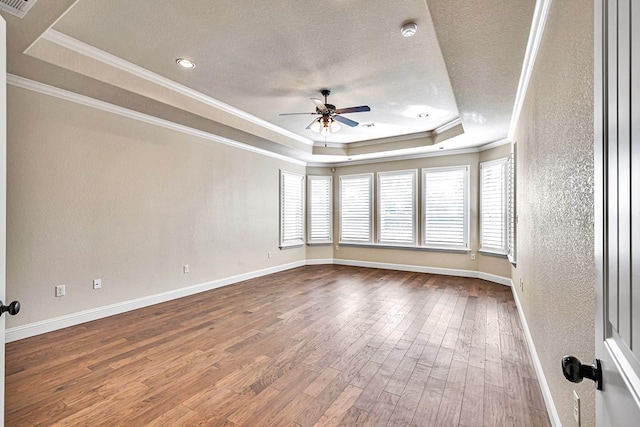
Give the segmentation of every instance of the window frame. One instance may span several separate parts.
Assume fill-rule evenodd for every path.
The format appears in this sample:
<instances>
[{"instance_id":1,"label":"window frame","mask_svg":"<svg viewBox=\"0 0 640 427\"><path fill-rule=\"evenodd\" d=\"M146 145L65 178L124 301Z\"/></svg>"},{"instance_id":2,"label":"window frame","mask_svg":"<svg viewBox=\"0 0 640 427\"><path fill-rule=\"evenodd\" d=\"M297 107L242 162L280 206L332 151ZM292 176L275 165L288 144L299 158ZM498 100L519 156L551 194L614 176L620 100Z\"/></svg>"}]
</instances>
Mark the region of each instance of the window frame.
<instances>
[{"instance_id":1,"label":"window frame","mask_svg":"<svg viewBox=\"0 0 640 427\"><path fill-rule=\"evenodd\" d=\"M305 225L304 223L305 213L304 201L305 197L304 191L305 187L304 183L305 179L305 175L287 171L280 169L279 196L280 218L280 228L279 245L280 249L296 247L304 245ZM284 197L287 193L284 187L291 183L297 187L299 184L300 194L300 199L294 202L299 205L299 219L295 222L299 222L300 231L294 239L289 239L285 240L287 225L285 222L287 219L286 214L288 209L285 205L288 200Z\"/></svg>"},{"instance_id":2,"label":"window frame","mask_svg":"<svg viewBox=\"0 0 640 427\"><path fill-rule=\"evenodd\" d=\"M333 177L328 175L307 175L307 244L333 244ZM312 190L313 181L328 181L328 239L315 239L312 237L313 227L312 215L313 217L313 206L314 194Z\"/></svg>"},{"instance_id":3,"label":"window frame","mask_svg":"<svg viewBox=\"0 0 640 427\"><path fill-rule=\"evenodd\" d=\"M420 223L421 232L420 243L421 247L433 250L456 251L470 251L470 165L461 165L441 167L421 168L421 187L420 191L421 199L420 204L421 208ZM427 243L427 229L426 225L427 215L427 208L426 210L427 199L426 195L427 187L426 181L428 173L447 172L449 171L459 171L463 172L463 225L462 223L463 240L461 244L439 244Z\"/></svg>"},{"instance_id":4,"label":"window frame","mask_svg":"<svg viewBox=\"0 0 640 427\"><path fill-rule=\"evenodd\" d=\"M376 214L377 243L381 245L388 246L410 247L417 246L418 226L417 222L418 216L418 185L417 180L418 172L416 168L409 170L402 170L378 172L376 178ZM411 225L411 241L385 240L382 235L382 225L383 217L382 202L383 204L381 178L388 176L397 176L399 175L410 175L412 179L411 214L412 212Z\"/></svg>"},{"instance_id":5,"label":"window frame","mask_svg":"<svg viewBox=\"0 0 640 427\"><path fill-rule=\"evenodd\" d=\"M339 241L340 244L370 245L374 243L374 214L373 210L374 204L374 186L373 173L365 173L361 174L339 175L339 223L338 227ZM368 204L369 219L368 228L368 240L346 240L344 237L343 223L344 215L343 187L345 182L356 178L367 178L369 187L368 195L369 199Z\"/></svg>"}]
</instances>

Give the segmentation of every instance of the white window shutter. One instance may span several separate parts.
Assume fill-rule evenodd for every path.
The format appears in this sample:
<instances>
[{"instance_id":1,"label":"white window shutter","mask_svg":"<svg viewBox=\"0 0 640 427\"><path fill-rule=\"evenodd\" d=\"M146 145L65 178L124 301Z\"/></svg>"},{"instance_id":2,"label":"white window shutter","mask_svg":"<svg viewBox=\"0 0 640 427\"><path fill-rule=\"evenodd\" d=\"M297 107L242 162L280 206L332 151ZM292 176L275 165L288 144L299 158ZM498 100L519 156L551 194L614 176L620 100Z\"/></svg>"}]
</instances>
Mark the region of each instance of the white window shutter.
<instances>
[{"instance_id":1,"label":"white window shutter","mask_svg":"<svg viewBox=\"0 0 640 427\"><path fill-rule=\"evenodd\" d=\"M469 166L460 166L459 167L423 169L423 243L425 247L447 249L459 249L464 250L468 249L468 227L469 217L468 198Z\"/></svg>"},{"instance_id":2,"label":"white window shutter","mask_svg":"<svg viewBox=\"0 0 640 427\"><path fill-rule=\"evenodd\" d=\"M347 243L372 243L372 194L373 174L363 174L361 175L348 175L340 177L340 241Z\"/></svg>"},{"instance_id":3,"label":"white window shutter","mask_svg":"<svg viewBox=\"0 0 640 427\"><path fill-rule=\"evenodd\" d=\"M507 178L508 182L507 189L507 209L508 227L507 231L508 237L508 243L507 254L510 261L515 264L516 262L516 211L515 182L516 178L515 165L515 145L514 147L514 152L512 152L508 159L507 170Z\"/></svg>"},{"instance_id":4,"label":"white window shutter","mask_svg":"<svg viewBox=\"0 0 640 427\"><path fill-rule=\"evenodd\" d=\"M416 245L416 190L417 170L382 172L378 174L378 242L382 244L401 245Z\"/></svg>"},{"instance_id":5,"label":"white window shutter","mask_svg":"<svg viewBox=\"0 0 640 427\"><path fill-rule=\"evenodd\" d=\"M503 254L507 254L507 158L494 161L481 163L480 168L480 250L492 253Z\"/></svg>"},{"instance_id":6,"label":"white window shutter","mask_svg":"<svg viewBox=\"0 0 640 427\"><path fill-rule=\"evenodd\" d=\"M308 189L307 193L308 203L308 221L307 225L308 231L308 243L332 243L332 176L308 176Z\"/></svg>"},{"instance_id":7,"label":"white window shutter","mask_svg":"<svg viewBox=\"0 0 640 427\"><path fill-rule=\"evenodd\" d=\"M297 174L280 170L280 247L284 247L300 245L304 244L303 232L304 222L304 207L303 203L304 191L304 176Z\"/></svg>"}]
</instances>

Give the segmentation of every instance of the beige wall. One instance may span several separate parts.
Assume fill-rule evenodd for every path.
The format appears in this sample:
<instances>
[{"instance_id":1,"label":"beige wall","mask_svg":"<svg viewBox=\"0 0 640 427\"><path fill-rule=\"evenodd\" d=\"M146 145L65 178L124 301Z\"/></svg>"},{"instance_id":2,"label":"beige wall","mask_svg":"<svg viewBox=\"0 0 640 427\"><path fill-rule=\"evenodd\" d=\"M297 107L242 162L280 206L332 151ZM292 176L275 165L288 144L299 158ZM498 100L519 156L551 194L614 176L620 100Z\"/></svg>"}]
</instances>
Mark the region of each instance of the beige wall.
<instances>
[{"instance_id":1,"label":"beige wall","mask_svg":"<svg viewBox=\"0 0 640 427\"><path fill-rule=\"evenodd\" d=\"M584 0L572 2L552 2L549 17L517 130L517 161L518 263L512 274L514 283L524 280L523 291L516 287L543 369L562 423L567 426L575 425L572 413L572 390L576 389L582 400L583 426L594 426L594 385L589 380L577 385L567 382L561 373L560 361L563 354L572 354L584 361L594 360L594 313L595 307L594 278L593 201L593 2Z\"/></svg>"},{"instance_id":2,"label":"beige wall","mask_svg":"<svg viewBox=\"0 0 640 427\"><path fill-rule=\"evenodd\" d=\"M23 308L19 316L7 318L8 327L13 327L236 275L305 259L305 247L279 250L279 168L304 174L303 166L242 150L23 89L8 86L8 94L7 297L21 300ZM54 285L66 284L66 297L54 298ZM91 281L96 278L102 278L102 290L93 290ZM182 274L183 263L190 265L190 274Z\"/></svg>"}]
</instances>

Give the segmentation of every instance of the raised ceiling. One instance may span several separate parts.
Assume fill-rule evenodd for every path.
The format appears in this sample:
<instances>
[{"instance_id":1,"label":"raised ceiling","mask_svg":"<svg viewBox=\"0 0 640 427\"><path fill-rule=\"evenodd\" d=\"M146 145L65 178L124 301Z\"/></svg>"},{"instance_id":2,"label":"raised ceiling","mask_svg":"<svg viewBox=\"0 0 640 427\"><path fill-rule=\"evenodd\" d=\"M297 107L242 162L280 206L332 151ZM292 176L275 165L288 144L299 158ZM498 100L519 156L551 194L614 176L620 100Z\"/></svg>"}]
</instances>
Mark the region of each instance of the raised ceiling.
<instances>
[{"instance_id":1,"label":"raised ceiling","mask_svg":"<svg viewBox=\"0 0 640 427\"><path fill-rule=\"evenodd\" d=\"M193 0L186 3L166 0L141 1L119 0L63 0L36 3L23 20L3 13L8 25L8 69L9 73L274 152L310 162L339 162L347 159L374 158L428 152L442 147L448 150L477 147L505 139L508 132L536 1L401 0L331 0L321 1L264 0L260 2ZM321 98L320 89L331 89L330 102L339 108L369 104L371 111L344 115L362 125L343 129L325 138L306 128L315 115L283 116L279 113L315 111L311 98ZM405 22L415 22L419 28L413 37L404 38L399 31ZM176 58L191 58L198 66L188 71L175 65Z\"/></svg>"}]
</instances>

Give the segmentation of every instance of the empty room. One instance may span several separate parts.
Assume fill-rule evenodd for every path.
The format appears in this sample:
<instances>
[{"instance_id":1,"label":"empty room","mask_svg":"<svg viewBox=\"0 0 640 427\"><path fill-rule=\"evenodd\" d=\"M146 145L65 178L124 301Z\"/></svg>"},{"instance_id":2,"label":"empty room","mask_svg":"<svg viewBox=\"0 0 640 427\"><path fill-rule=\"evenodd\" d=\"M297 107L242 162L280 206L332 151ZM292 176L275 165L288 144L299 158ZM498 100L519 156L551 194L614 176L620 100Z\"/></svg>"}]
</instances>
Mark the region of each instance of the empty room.
<instances>
[{"instance_id":1,"label":"empty room","mask_svg":"<svg viewBox=\"0 0 640 427\"><path fill-rule=\"evenodd\" d=\"M632 426L640 417L640 306L637 288L640 245L640 143L640 107L640 5L630 0L530 0L514 1L410 0L246 1L0 0L3 72L1 85L0 190L0 325L3 329L0 425L15 426Z\"/></svg>"}]
</instances>

